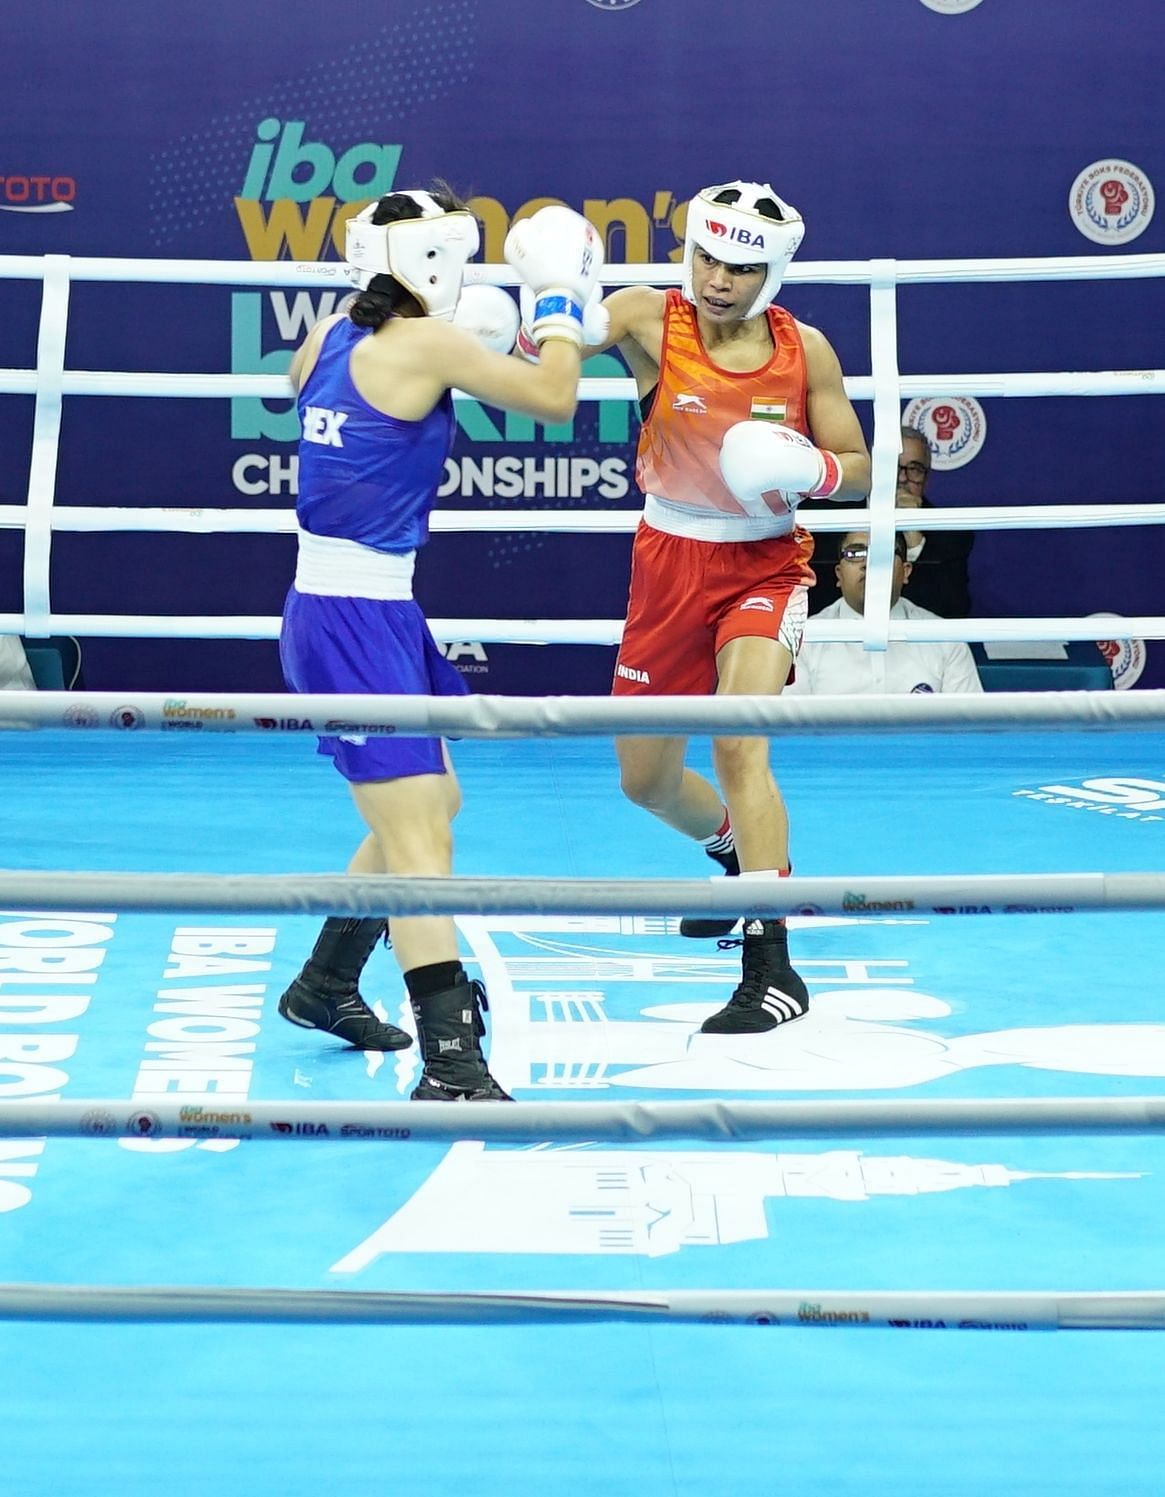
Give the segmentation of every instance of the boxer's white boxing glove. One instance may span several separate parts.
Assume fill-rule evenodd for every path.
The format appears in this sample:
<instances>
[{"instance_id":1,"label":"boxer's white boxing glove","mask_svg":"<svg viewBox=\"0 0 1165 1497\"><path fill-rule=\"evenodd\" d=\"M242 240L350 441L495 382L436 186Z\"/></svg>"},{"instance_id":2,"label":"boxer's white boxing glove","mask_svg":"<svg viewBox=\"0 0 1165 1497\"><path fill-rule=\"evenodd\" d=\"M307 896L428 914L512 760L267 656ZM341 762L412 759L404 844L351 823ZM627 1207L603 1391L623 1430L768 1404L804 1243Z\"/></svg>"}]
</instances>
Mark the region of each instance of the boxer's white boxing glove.
<instances>
[{"instance_id":1,"label":"boxer's white boxing glove","mask_svg":"<svg viewBox=\"0 0 1165 1497\"><path fill-rule=\"evenodd\" d=\"M724 434L720 455L720 470L726 485L749 515L790 515L804 497L831 497L840 487L842 479L840 463L833 453L820 449L798 431L778 423L764 420L753 420L736 423Z\"/></svg>"},{"instance_id":2,"label":"boxer's white boxing glove","mask_svg":"<svg viewBox=\"0 0 1165 1497\"><path fill-rule=\"evenodd\" d=\"M595 228L581 215L562 205L550 205L511 227L503 247L504 258L534 293L534 313L529 323L530 336L537 346L550 337L566 338L581 347L584 341L583 311L604 262L603 244Z\"/></svg>"},{"instance_id":3,"label":"boxer's white boxing glove","mask_svg":"<svg viewBox=\"0 0 1165 1497\"><path fill-rule=\"evenodd\" d=\"M453 318L453 324L477 337L488 349L507 355L513 348L518 335L520 316L518 307L512 296L501 287L483 284L463 286Z\"/></svg>"},{"instance_id":4,"label":"boxer's white boxing glove","mask_svg":"<svg viewBox=\"0 0 1165 1497\"><path fill-rule=\"evenodd\" d=\"M610 315L602 305L603 288L596 283L583 309L582 330L583 337L584 357L586 349L599 346L606 342L609 333ZM522 357L535 362L538 358L538 346L531 331L531 327L535 314L535 293L528 287L523 286L520 291L521 321L517 336L517 350Z\"/></svg>"}]
</instances>

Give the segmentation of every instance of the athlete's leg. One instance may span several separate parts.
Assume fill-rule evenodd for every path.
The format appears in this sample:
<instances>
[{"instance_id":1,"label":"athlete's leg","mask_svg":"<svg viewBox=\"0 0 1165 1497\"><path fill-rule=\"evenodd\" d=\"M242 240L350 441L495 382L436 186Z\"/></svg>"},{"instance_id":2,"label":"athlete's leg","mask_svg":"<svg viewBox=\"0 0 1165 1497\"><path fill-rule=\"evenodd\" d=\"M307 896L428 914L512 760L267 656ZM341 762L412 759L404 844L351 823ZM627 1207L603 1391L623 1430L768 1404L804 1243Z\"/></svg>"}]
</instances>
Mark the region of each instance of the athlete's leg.
<instances>
[{"instance_id":1,"label":"athlete's leg","mask_svg":"<svg viewBox=\"0 0 1165 1497\"><path fill-rule=\"evenodd\" d=\"M424 1064L423 1076L411 1096L416 1100L510 1100L488 1070L479 1042L486 1032L481 1012L485 1005L484 986L470 979L459 961L455 923L450 916L393 916L391 923L393 947L408 989ZM397 876L448 877L452 870L452 835L450 821L460 803L456 779L448 773L410 776L402 779L351 784L354 799L371 833L386 873ZM364 843L356 856L369 856Z\"/></svg>"},{"instance_id":2,"label":"athlete's leg","mask_svg":"<svg viewBox=\"0 0 1165 1497\"><path fill-rule=\"evenodd\" d=\"M714 739L713 756L718 779L727 801L742 870L783 872L788 870L788 819L784 802L770 768L768 739L751 737ZM804 1016L809 1007L806 985L790 964L785 921L773 918L745 920L742 944L742 977L727 1006L702 1024L704 1033L762 1032ZM788 647L776 640L745 635L726 642L717 655L720 675L718 695L780 694L793 662Z\"/></svg>"},{"instance_id":3,"label":"athlete's leg","mask_svg":"<svg viewBox=\"0 0 1165 1497\"><path fill-rule=\"evenodd\" d=\"M450 794L444 774L421 774L398 779L351 783L354 801L371 834L357 851L349 872L383 872L391 875L448 877L452 870L452 835L449 817ZM392 916L392 944L403 973L423 964L458 960L456 932L451 916ZM380 863L378 870L370 866L376 858Z\"/></svg>"},{"instance_id":4,"label":"athlete's leg","mask_svg":"<svg viewBox=\"0 0 1165 1497\"><path fill-rule=\"evenodd\" d=\"M720 796L710 781L684 766L685 738L627 736L616 741L623 793L635 804L649 811L664 823L697 840L705 840L714 836L722 825L725 810Z\"/></svg>"},{"instance_id":5,"label":"athlete's leg","mask_svg":"<svg viewBox=\"0 0 1165 1497\"><path fill-rule=\"evenodd\" d=\"M770 766L769 743L763 736L714 738L712 747L714 768L729 811L740 867L745 870L788 869L788 826L787 810ZM787 646L771 638L747 636L730 639L717 654L719 681L717 695L778 695L786 682L793 662Z\"/></svg>"},{"instance_id":6,"label":"athlete's leg","mask_svg":"<svg viewBox=\"0 0 1165 1497\"><path fill-rule=\"evenodd\" d=\"M359 994L359 978L377 943L388 936L384 918L327 918L307 963L280 998L279 1012L293 1023L332 1034L358 1048L388 1050L407 1047L411 1040L404 1030L380 1020ZM451 863L450 819L460 805L459 788L450 768L450 773L413 775L394 779L352 783L352 791L361 815L370 829L348 863L349 874L415 873L448 876ZM439 963L438 975L468 981L458 961L455 928L450 917L393 917L392 937L406 981L412 969Z\"/></svg>"}]
</instances>

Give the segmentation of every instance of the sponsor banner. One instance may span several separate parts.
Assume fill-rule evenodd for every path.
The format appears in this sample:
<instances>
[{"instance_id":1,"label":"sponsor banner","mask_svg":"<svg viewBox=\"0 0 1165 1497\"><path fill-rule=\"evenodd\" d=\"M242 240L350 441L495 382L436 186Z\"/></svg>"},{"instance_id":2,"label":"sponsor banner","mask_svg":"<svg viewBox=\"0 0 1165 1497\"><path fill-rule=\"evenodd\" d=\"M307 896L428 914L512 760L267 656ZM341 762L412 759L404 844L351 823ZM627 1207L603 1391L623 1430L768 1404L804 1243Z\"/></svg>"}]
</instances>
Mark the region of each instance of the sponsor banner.
<instances>
[{"instance_id":1,"label":"sponsor banner","mask_svg":"<svg viewBox=\"0 0 1165 1497\"><path fill-rule=\"evenodd\" d=\"M1165 821L1165 781L1150 778L1102 776L1084 779L1076 783L1054 784L1020 788L1012 792L1015 797L1132 822L1155 824Z\"/></svg>"}]
</instances>

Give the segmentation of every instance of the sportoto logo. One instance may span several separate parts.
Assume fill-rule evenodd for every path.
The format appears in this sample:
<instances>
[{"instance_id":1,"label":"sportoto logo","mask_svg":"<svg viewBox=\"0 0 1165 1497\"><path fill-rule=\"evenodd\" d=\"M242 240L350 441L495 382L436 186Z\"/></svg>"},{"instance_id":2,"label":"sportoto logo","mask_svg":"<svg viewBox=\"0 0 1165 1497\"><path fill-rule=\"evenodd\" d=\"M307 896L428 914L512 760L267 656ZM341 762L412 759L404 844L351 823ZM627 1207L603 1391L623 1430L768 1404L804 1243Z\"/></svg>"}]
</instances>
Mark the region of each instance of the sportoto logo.
<instances>
[{"instance_id":1,"label":"sportoto logo","mask_svg":"<svg viewBox=\"0 0 1165 1497\"><path fill-rule=\"evenodd\" d=\"M1141 639L1103 639L1096 642L1112 673L1114 687L1119 690L1131 688L1142 675L1146 663L1147 653L1145 644ZM1117 614L1102 612L1088 615L1095 618L1105 619L1120 618Z\"/></svg>"},{"instance_id":2,"label":"sportoto logo","mask_svg":"<svg viewBox=\"0 0 1165 1497\"><path fill-rule=\"evenodd\" d=\"M42 174L17 174L0 175L0 211L43 214L70 211L74 208L77 186L75 179L69 176Z\"/></svg>"},{"instance_id":3,"label":"sportoto logo","mask_svg":"<svg viewBox=\"0 0 1165 1497\"><path fill-rule=\"evenodd\" d=\"M1073 182L1069 197L1069 210L1073 223L1084 236L1096 243L1111 245L1127 243L1142 234L1152 219L1155 205L1154 191L1147 177L1133 164L1123 160L1113 159L1095 162L1083 169Z\"/></svg>"},{"instance_id":4,"label":"sportoto logo","mask_svg":"<svg viewBox=\"0 0 1165 1497\"><path fill-rule=\"evenodd\" d=\"M958 14L976 8L983 0L921 0L928 9L941 14Z\"/></svg>"},{"instance_id":5,"label":"sportoto logo","mask_svg":"<svg viewBox=\"0 0 1165 1497\"><path fill-rule=\"evenodd\" d=\"M914 427L926 434L932 455L932 466L939 470L956 469L972 461L984 445L986 430L985 413L977 400L966 397L919 398L910 402L903 413L902 424Z\"/></svg>"}]
</instances>

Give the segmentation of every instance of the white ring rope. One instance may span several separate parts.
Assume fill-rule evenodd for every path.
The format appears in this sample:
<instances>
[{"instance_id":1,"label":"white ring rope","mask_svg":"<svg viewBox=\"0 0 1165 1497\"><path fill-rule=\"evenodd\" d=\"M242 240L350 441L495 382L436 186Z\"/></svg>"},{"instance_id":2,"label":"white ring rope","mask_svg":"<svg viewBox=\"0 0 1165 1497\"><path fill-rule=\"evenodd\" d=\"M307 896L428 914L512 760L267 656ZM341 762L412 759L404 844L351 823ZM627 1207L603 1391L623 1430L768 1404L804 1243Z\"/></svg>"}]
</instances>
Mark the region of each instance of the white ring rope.
<instances>
[{"instance_id":1,"label":"white ring rope","mask_svg":"<svg viewBox=\"0 0 1165 1497\"><path fill-rule=\"evenodd\" d=\"M901 398L970 396L1000 398L1014 397L1150 395L1165 392L1165 370L975 373L964 375L900 375L898 391ZM294 394L286 376L266 374L163 373L136 371L70 371L63 372L62 393L68 395L174 398L223 398L238 396L290 400ZM616 400L637 401L635 382L625 377L586 377L579 383L579 399L597 401ZM35 394L38 378L36 369L0 368L0 394ZM873 400L876 394L873 376L847 376L843 383L850 400ZM455 399L466 400L464 392L454 391Z\"/></svg>"},{"instance_id":2,"label":"white ring rope","mask_svg":"<svg viewBox=\"0 0 1165 1497\"><path fill-rule=\"evenodd\" d=\"M322 914L371 916L500 914L618 914L774 916L844 914L871 917L907 913L915 916L1068 914L1089 911L1153 911L1165 908L1165 873L1071 873L755 878L746 879L579 879L306 874L211 874L0 870L0 903L7 907L68 911L113 904L125 911L178 913L197 911L274 914Z\"/></svg>"},{"instance_id":3,"label":"white ring rope","mask_svg":"<svg viewBox=\"0 0 1165 1497\"><path fill-rule=\"evenodd\" d=\"M893 619L887 632L890 641L1096 641L1098 634L1109 640L1165 638L1165 616L1105 616L1100 620L1085 617L1004 619ZM281 621L277 616L102 615L53 613L47 621L54 633L114 638L278 639ZM547 645L554 644L608 646L620 643L623 620L559 619L431 618L427 621L436 641ZM804 636L807 641L864 641L860 620L832 620L809 617ZM22 633L22 614L0 613L0 633Z\"/></svg>"},{"instance_id":4,"label":"white ring rope","mask_svg":"<svg viewBox=\"0 0 1165 1497\"><path fill-rule=\"evenodd\" d=\"M891 267L896 284L1139 279L1165 277L1165 253L1100 256L978 258L963 260L912 259L883 261L796 261L785 270L784 281L791 283L868 285L886 275L885 267ZM241 261L109 257L70 257L70 274L73 281L319 287L351 289L342 265L337 262ZM676 264L620 265L609 263L603 284L678 285L681 273ZM28 255L0 255L0 278L40 280L45 274L44 257ZM468 267L467 282L517 286L520 278L504 264L475 264Z\"/></svg>"},{"instance_id":5,"label":"white ring rope","mask_svg":"<svg viewBox=\"0 0 1165 1497\"><path fill-rule=\"evenodd\" d=\"M1031 1292L888 1291L819 1289L779 1290L560 1291L459 1293L330 1291L231 1287L124 1286L0 1284L0 1319L14 1321L407 1325L494 1325L671 1321L691 1324L1015 1332L1074 1330L1165 1330L1165 1294L1159 1291Z\"/></svg>"},{"instance_id":6,"label":"white ring rope","mask_svg":"<svg viewBox=\"0 0 1165 1497\"><path fill-rule=\"evenodd\" d=\"M452 697L399 695L239 693L146 693L11 691L0 693L0 731L66 728L73 730L190 730L220 733L326 733L374 736L438 736L487 739L712 733L752 736L880 732L1015 731L1061 726L1098 730L1159 729L1165 721L1165 688L1133 692L1087 691L1024 693L784 696L526 697L486 694Z\"/></svg>"},{"instance_id":7,"label":"white ring rope","mask_svg":"<svg viewBox=\"0 0 1165 1497\"><path fill-rule=\"evenodd\" d=\"M875 401L875 475L869 520L875 549L872 596L882 604L867 611L859 637L868 649L882 650L890 640L949 637L898 632L888 619L889 532L913 526L893 505L893 474L887 451L897 441L898 401L904 397L1165 394L1165 370L903 376L897 369L895 287L946 282L1100 280L1165 276L1165 254L939 261L803 262L790 268L790 282L868 285L871 298L871 376L846 379L846 389L852 398ZM73 528L53 504L56 435L51 455L42 452L38 467L36 513L5 505L0 525L33 524L45 532L41 543L26 547L24 612L0 616L0 631L116 637L275 638L277 619L133 617L56 614L49 609L49 542L54 529ZM73 280L163 282L207 285L348 286L340 263L184 261L119 258L0 256L0 278L45 279L46 308L55 282ZM45 411L64 394L211 397L242 395L291 398L290 383L282 376L64 370L52 350L41 347L36 370L0 369L0 393L34 393ZM557 621L530 621L518 632L497 619L480 631L475 620L454 620L446 640L617 644L622 621L584 621L576 629ZM1095 628L1079 619L963 621L953 640L1095 639ZM1028 521L1029 525L1162 523L1156 506L1064 506ZM624 284L675 284L680 277L676 265L612 266L609 281ZM634 383L628 379L586 379L579 389L584 400L634 399ZM967 508L938 520L934 528L994 528L1000 510ZM1165 638L1165 617L1123 621L1121 638ZM517 276L505 266L477 265L469 279L482 284L517 285ZM155 528L145 516L135 525L117 514L108 528ZM829 520L814 528L841 529L867 519L852 511L841 525ZM160 524L157 529L219 529L217 522L193 526ZM267 527L249 522L235 528L258 531ZM1025 523L1006 515L1000 527ZM812 630L809 639L839 638Z\"/></svg>"},{"instance_id":8,"label":"white ring rope","mask_svg":"<svg viewBox=\"0 0 1165 1497\"><path fill-rule=\"evenodd\" d=\"M1106 616L1098 623L1096 618L952 619L893 619L888 630L889 641L1096 641L1099 633L1107 640L1165 638L1165 616ZM112 638L278 639L281 621L276 616L102 615L53 613L47 621L55 633ZM620 643L623 620L559 619L428 619L435 640L446 643L469 641L531 645L555 644L608 646ZM809 618L804 637L809 642L864 640L859 621ZM22 633L22 615L0 613L0 633Z\"/></svg>"},{"instance_id":9,"label":"white ring rope","mask_svg":"<svg viewBox=\"0 0 1165 1497\"><path fill-rule=\"evenodd\" d=\"M828 1100L824 1101L549 1102L431 1104L412 1102L217 1101L212 1097L186 1101L160 1097L134 1103L112 1099L0 1101L0 1137L215 1138L271 1142L353 1140L361 1142L402 1143L467 1139L514 1143L668 1140L734 1141L951 1136L1156 1134L1165 1131L1165 1096L1057 1098Z\"/></svg>"},{"instance_id":10,"label":"white ring rope","mask_svg":"<svg viewBox=\"0 0 1165 1497\"><path fill-rule=\"evenodd\" d=\"M286 509L228 509L175 506L156 508L70 506L54 511L53 530L63 532L120 532L247 533L296 534L295 513ZM927 531L967 529L967 516L978 518L979 527L999 530L1073 528L1165 524L1165 504L1135 503L1127 504L997 506L927 511ZM601 534L633 534L642 518L639 510L437 510L430 517L430 530L435 533L530 532ZM798 524L814 533L842 533L870 526L872 514L868 507L840 512L802 511ZM0 528L20 529L28 512L22 505L0 505ZM918 509L891 509L887 514L897 531L917 528Z\"/></svg>"}]
</instances>

